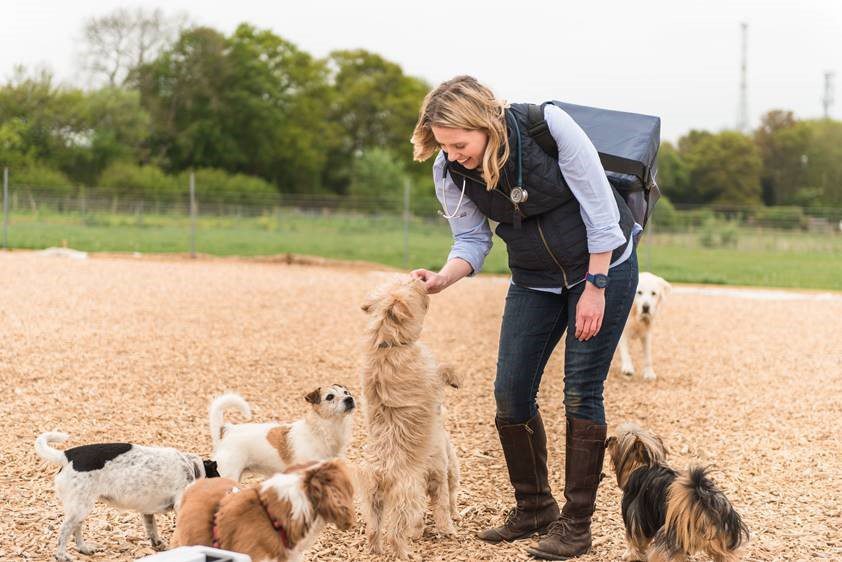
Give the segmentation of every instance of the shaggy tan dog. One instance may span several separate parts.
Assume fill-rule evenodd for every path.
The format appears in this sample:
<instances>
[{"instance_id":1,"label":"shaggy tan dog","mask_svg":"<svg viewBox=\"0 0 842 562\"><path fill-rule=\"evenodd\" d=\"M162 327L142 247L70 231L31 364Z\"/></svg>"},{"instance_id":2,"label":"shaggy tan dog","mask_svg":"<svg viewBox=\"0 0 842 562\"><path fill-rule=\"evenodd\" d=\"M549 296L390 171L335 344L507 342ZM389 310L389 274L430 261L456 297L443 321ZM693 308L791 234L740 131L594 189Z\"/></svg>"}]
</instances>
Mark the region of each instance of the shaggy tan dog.
<instances>
[{"instance_id":1,"label":"shaggy tan dog","mask_svg":"<svg viewBox=\"0 0 842 562\"><path fill-rule=\"evenodd\" d=\"M254 487L243 488L235 481L225 478L203 479L188 487L177 515L176 528L170 546L204 545L247 554L255 561L268 562L290 562L299 560L318 535L325 523L329 522L344 530L350 528L354 523L353 489L351 476L342 460L332 460L291 467L287 472L276 474Z\"/></svg>"},{"instance_id":2,"label":"shaggy tan dog","mask_svg":"<svg viewBox=\"0 0 842 562\"><path fill-rule=\"evenodd\" d=\"M405 277L378 287L361 308L371 316L365 332L365 345L361 381L367 427L367 442L364 455L363 484L363 509L367 524L367 535L372 553L381 553L383 538L398 558L407 558L410 554L407 538L421 536L425 509L425 492L429 496L437 531L446 535L454 534L453 520L457 518L456 500L459 478L458 460L443 421L443 397L445 384L458 387L459 381L448 367L438 367L429 350L418 341L430 300L422 283Z\"/></svg>"}]
</instances>

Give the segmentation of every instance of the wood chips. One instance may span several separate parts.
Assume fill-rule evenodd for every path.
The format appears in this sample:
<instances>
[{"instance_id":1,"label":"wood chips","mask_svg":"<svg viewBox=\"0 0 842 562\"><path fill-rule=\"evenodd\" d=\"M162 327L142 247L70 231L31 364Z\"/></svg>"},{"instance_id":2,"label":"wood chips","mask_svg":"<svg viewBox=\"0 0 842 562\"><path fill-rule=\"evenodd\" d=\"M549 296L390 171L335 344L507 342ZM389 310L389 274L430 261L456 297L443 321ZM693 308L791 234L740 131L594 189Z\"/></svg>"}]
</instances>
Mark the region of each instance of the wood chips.
<instances>
[{"instance_id":1,"label":"wood chips","mask_svg":"<svg viewBox=\"0 0 842 562\"><path fill-rule=\"evenodd\" d=\"M358 393L359 334L365 318L358 306L366 292L386 275L363 267L315 266L240 260L100 257L79 262L19 252L0 254L0 377L3 389L0 441L0 560L50 560L54 551L63 511L51 487L57 468L34 455L34 438L45 430L63 430L71 435L66 447L105 440L176 447L208 456L212 452L206 413L210 399L226 390L238 391L252 404L256 420L290 420L306 412L305 393L322 384L341 383ZM609 424L632 419L659 432L671 452L672 466L685 467L692 462L716 465L715 477L752 530L744 560L842 560L842 299L753 299L676 291L668 300L655 326L654 358L658 381L623 380L614 365L604 393ZM448 391L449 429L460 456L463 482L458 505L463 516L455 540L427 535L413 546L427 560L525 560L530 541L492 547L472 538L475 532L499 520L513 500L494 426L493 382L501 313L509 279L501 277L466 279L433 299L423 338L441 361L455 365L466 383L460 390ZM88 558L67 547L76 560L129 560L152 553L140 516L99 504L85 523L85 537L104 549ZM550 440L550 471L554 492L561 499L564 463L563 352L557 350L545 373L539 400ZM582 561L619 560L624 550L624 531L619 510L620 492L610 474L601 484L594 524L594 548ZM329 527L309 554L308 560L369 560L361 524L345 534ZM361 415L357 414L352 463L364 439ZM157 516L163 538L172 535L173 515ZM632 356L641 364L640 350L634 347Z\"/></svg>"}]
</instances>

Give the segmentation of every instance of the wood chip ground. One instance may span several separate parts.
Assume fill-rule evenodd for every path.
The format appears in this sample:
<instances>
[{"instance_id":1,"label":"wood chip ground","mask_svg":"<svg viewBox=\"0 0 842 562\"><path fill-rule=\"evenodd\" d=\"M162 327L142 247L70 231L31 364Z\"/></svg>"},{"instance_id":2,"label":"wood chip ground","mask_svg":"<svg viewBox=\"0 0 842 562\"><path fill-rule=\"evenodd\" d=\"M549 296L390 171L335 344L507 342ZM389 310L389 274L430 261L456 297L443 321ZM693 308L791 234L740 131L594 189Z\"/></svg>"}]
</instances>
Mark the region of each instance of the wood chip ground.
<instances>
[{"instance_id":1,"label":"wood chip ground","mask_svg":"<svg viewBox=\"0 0 842 562\"><path fill-rule=\"evenodd\" d=\"M33 439L44 430L62 430L72 435L67 447L99 441L122 441L176 447L209 456L211 447L206 411L211 398L227 390L239 391L253 406L256 420L291 420L305 412L304 394L321 384L340 383L358 391L359 334L365 318L359 307L365 293L388 274L357 265L352 267L209 259L195 260L92 256L89 260L75 261L18 252L0 254L0 379L4 396L0 404L0 560L51 560L63 514L51 484L57 469L34 455ZM761 300L675 291L655 326L655 382L622 379L615 363L604 391L609 424L631 419L658 431L671 451L672 465L714 464L716 479L748 524L752 537L743 559L755 561L842 560L842 298ZM461 460L463 482L457 538L445 539L428 534L413 546L427 560L525 560L528 541L494 547L473 539L475 532L499 520L513 501L494 427L493 381L500 321L508 280L501 276L465 280L433 299L423 337L440 360L455 365L466 382L461 390L448 392L449 428ZM90 558L69 550L78 561L129 560L152 553L139 516L99 504L85 523L85 537L104 548ZM564 461L563 354L559 348L549 364L541 387L540 402L550 438L550 471L553 489L561 497ZM610 475L602 482L595 516L593 551L581 561L619 560L625 548L618 489ZM369 560L361 524L347 533L329 527L309 554L308 560ZM350 460L354 462L365 435L358 415ZM168 540L173 527L173 515L158 516L160 532Z\"/></svg>"}]
</instances>

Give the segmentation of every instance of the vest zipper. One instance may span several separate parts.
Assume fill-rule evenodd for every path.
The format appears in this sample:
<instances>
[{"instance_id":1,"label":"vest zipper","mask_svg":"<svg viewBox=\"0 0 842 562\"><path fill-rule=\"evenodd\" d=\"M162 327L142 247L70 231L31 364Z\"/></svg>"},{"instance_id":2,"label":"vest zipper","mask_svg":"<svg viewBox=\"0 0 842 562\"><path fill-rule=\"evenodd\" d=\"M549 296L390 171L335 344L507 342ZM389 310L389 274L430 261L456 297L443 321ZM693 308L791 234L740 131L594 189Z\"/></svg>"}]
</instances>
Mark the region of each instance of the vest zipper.
<instances>
[{"instance_id":1,"label":"vest zipper","mask_svg":"<svg viewBox=\"0 0 842 562\"><path fill-rule=\"evenodd\" d=\"M562 273L565 287L568 287L568 283L566 273L564 269L550 248L549 244L548 244L544 235L541 223L541 216L536 217L537 221L537 227L542 241L547 251L552 259L556 264Z\"/></svg>"}]
</instances>

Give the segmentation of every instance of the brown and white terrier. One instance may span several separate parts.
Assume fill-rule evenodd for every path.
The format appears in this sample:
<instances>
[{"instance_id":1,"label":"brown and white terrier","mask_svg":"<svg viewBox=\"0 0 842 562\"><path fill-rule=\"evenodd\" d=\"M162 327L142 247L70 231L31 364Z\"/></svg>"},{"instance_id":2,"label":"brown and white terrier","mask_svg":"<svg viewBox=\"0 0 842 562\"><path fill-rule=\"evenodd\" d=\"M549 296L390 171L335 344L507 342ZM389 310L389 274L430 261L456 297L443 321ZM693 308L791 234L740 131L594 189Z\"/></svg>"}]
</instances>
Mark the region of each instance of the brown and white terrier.
<instances>
[{"instance_id":1,"label":"brown and white terrier","mask_svg":"<svg viewBox=\"0 0 842 562\"><path fill-rule=\"evenodd\" d=\"M252 487L242 488L233 480L220 478L197 481L185 491L176 519L176 527L171 547L203 545L246 554L254 561L267 562L292 562L300 560L326 523L331 523L343 531L351 528L355 519L352 478L344 462L338 459L292 467L287 472L277 474Z\"/></svg>"},{"instance_id":2,"label":"brown and white terrier","mask_svg":"<svg viewBox=\"0 0 842 562\"><path fill-rule=\"evenodd\" d=\"M352 435L355 400L346 387L336 384L317 388L304 397L311 410L300 419L287 423L274 422L230 424L224 423L223 416L225 408L236 408L247 419L251 418L251 410L247 402L236 393L228 393L214 399L209 408L210 429L214 447L214 456L220 476L240 481L243 471L247 470L269 476L297 464L344 456Z\"/></svg>"}]
</instances>

